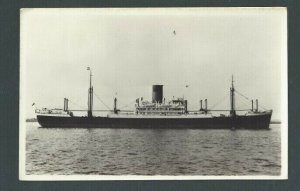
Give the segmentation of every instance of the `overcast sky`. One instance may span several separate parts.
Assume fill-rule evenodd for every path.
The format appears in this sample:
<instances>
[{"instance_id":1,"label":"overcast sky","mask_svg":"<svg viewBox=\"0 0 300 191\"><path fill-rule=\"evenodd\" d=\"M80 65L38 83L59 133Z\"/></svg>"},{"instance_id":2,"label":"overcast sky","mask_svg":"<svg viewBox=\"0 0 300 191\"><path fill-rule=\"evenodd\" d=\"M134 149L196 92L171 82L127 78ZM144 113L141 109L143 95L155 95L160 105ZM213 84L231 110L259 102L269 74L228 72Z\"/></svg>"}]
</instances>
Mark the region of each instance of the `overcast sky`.
<instances>
[{"instance_id":1,"label":"overcast sky","mask_svg":"<svg viewBox=\"0 0 300 191\"><path fill-rule=\"evenodd\" d=\"M229 91L231 80L231 75L234 75L236 89L244 95L252 99L259 99L260 104L265 108L274 110L273 119L280 119L282 67L286 67L286 13L284 9L225 9L216 9L43 9L21 9L21 103L26 109L26 117L35 117L31 103L36 103L37 107L56 107L63 108L63 98L68 97L71 101L68 106L73 109L87 108L88 85L89 73L85 67L90 66L93 72L93 81L94 91L111 109L113 105L113 98L117 95L121 107L140 97L151 101L151 84L164 84L164 96L168 101L174 96L187 98L189 102L189 109L199 109L199 100L207 98L209 108L215 104L221 102L213 109L229 109ZM237 109L250 108L251 104L237 95ZM107 109L99 100L94 96L94 109Z\"/></svg>"}]
</instances>

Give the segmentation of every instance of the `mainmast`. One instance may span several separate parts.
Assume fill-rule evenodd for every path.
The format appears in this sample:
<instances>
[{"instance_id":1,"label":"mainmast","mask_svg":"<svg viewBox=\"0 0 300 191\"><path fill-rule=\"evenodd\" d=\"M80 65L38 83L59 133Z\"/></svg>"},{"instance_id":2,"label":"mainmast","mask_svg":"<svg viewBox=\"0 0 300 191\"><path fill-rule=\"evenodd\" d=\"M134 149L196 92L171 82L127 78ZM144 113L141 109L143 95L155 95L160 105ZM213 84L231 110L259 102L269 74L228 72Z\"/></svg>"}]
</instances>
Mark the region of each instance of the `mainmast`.
<instances>
[{"instance_id":1,"label":"mainmast","mask_svg":"<svg viewBox=\"0 0 300 191\"><path fill-rule=\"evenodd\" d=\"M92 79L92 72L90 68L91 67L87 67L87 70L91 71L90 72L90 83L88 93L88 117L92 117L93 103L93 94Z\"/></svg>"},{"instance_id":2,"label":"mainmast","mask_svg":"<svg viewBox=\"0 0 300 191\"><path fill-rule=\"evenodd\" d=\"M231 105L230 112L230 116L234 116L236 115L235 106L235 97L234 90L235 92L234 85L233 74L232 76L232 82L230 90L230 101Z\"/></svg>"}]
</instances>

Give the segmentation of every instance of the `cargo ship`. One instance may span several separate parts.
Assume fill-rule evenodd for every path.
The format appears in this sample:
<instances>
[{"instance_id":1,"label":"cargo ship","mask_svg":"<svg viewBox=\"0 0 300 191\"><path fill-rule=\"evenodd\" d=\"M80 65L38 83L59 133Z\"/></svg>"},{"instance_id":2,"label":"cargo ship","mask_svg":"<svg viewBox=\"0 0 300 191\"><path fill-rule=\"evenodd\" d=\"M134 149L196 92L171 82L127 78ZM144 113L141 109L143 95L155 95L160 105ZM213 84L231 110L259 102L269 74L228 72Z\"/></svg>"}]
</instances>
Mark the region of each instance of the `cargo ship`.
<instances>
[{"instance_id":1,"label":"cargo ship","mask_svg":"<svg viewBox=\"0 0 300 191\"><path fill-rule=\"evenodd\" d=\"M37 115L37 120L41 127L46 128L146 128L159 129L163 128L198 129L269 129L269 126L272 114L272 110L264 110L262 111L258 109L258 100L256 100L256 108L254 108L254 100L251 100L252 104L252 108L245 110L245 114L237 114L237 111L243 111L235 109L235 91L233 77L230 89L230 108L227 110L211 110L207 108L207 99L203 100L200 100L200 106L199 110L193 111L188 111L188 101L183 98L172 99L171 101L166 101L163 95L163 85L152 85L152 100L150 101L143 100L143 98L136 99L135 110L129 111L121 110L117 108L117 98L114 98L114 106L113 110L107 110L108 112L106 116L95 116L93 108L93 96L92 73L89 67L90 73L88 95L88 110L70 110L68 107L68 99L64 98L64 109L50 109L44 108L35 110ZM75 116L74 111L86 111L88 115L82 116ZM216 115L213 114L214 111L222 111L228 113Z\"/></svg>"}]
</instances>

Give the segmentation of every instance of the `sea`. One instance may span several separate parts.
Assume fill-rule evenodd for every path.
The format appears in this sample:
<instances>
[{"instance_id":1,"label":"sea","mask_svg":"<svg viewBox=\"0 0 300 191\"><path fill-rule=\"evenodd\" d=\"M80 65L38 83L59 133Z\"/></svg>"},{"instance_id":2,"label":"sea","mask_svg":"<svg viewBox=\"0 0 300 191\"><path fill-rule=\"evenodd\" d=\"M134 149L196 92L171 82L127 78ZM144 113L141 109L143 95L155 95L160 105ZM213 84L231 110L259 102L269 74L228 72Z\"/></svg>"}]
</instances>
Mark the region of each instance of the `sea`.
<instances>
[{"instance_id":1,"label":"sea","mask_svg":"<svg viewBox=\"0 0 300 191\"><path fill-rule=\"evenodd\" d=\"M185 175L183 176L193 175L229 176L236 175L261 175L278 176L281 172L281 153L280 124L270 124L270 130L214 130L208 129L204 130L188 129L116 129L108 128L98 129L70 128L72 129L54 128L40 128L38 123L34 122L26 122L26 152L25 169L27 175Z\"/></svg>"}]
</instances>

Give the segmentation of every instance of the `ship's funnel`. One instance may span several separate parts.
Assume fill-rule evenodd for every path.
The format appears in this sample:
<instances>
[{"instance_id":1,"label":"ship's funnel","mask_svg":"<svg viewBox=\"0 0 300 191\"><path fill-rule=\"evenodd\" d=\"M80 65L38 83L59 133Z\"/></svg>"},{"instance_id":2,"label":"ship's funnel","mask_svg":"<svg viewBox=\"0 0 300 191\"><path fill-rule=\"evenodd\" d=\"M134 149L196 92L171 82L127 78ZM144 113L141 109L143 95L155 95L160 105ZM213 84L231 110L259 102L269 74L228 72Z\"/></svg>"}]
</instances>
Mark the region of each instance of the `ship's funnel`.
<instances>
[{"instance_id":1,"label":"ship's funnel","mask_svg":"<svg viewBox=\"0 0 300 191\"><path fill-rule=\"evenodd\" d=\"M152 90L152 102L154 103L159 102L157 103L162 103L163 97L163 85L153 85Z\"/></svg>"}]
</instances>

